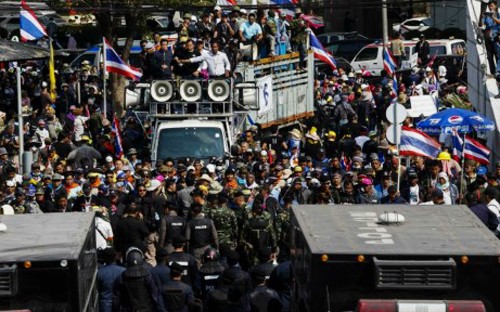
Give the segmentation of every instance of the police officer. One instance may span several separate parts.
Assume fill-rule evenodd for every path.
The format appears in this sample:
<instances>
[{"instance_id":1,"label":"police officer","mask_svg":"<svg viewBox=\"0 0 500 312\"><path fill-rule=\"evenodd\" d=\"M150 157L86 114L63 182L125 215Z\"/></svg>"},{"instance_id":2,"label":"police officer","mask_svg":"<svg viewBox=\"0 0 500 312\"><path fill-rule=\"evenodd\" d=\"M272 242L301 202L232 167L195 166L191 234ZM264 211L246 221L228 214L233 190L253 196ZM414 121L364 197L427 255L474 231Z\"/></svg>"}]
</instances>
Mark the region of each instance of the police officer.
<instances>
[{"instance_id":1,"label":"police officer","mask_svg":"<svg viewBox=\"0 0 500 312\"><path fill-rule=\"evenodd\" d=\"M242 232L241 242L245 247L250 265L254 265L258 263L258 252L269 248L274 251L276 248L276 236L271 216L268 211L264 211L261 202L254 201L252 208L252 211L245 223Z\"/></svg>"},{"instance_id":2,"label":"police officer","mask_svg":"<svg viewBox=\"0 0 500 312\"><path fill-rule=\"evenodd\" d=\"M192 219L188 221L188 225L186 229L186 236L189 246L188 251L194 256L199 262L203 253L208 247L213 246L218 248L218 238L216 229L212 220L206 218L202 210L202 206L198 204L194 203L191 207Z\"/></svg>"},{"instance_id":3,"label":"police officer","mask_svg":"<svg viewBox=\"0 0 500 312\"><path fill-rule=\"evenodd\" d=\"M274 255L269 248L265 248L265 249L259 251L259 259L260 263L250 269L250 274L252 274L256 271L260 272L264 272L266 280L270 277L272 272L277 265L277 262L275 265L274 261L275 259Z\"/></svg>"},{"instance_id":4,"label":"police officer","mask_svg":"<svg viewBox=\"0 0 500 312\"><path fill-rule=\"evenodd\" d=\"M116 300L113 301L113 310L120 311L165 311L159 290L149 270L150 266L144 260L144 256L142 251L136 247L132 247L127 250L125 257L127 266L126 270L122 274L119 281L118 279L115 296Z\"/></svg>"},{"instance_id":5,"label":"police officer","mask_svg":"<svg viewBox=\"0 0 500 312\"><path fill-rule=\"evenodd\" d=\"M181 276L184 269L181 265L176 262L171 264L170 279L162 288L162 294L163 300L168 308L168 312L187 312L189 304L193 303L194 297L192 287L186 284L181 281Z\"/></svg>"},{"instance_id":6,"label":"police officer","mask_svg":"<svg viewBox=\"0 0 500 312\"><path fill-rule=\"evenodd\" d=\"M276 291L267 287L266 282L266 276L267 272L261 268L260 268L251 272L253 281L256 286L252 292L247 295L247 302L249 303L251 311L267 312L268 311L282 311L282 303L280 297Z\"/></svg>"},{"instance_id":7,"label":"police officer","mask_svg":"<svg viewBox=\"0 0 500 312\"><path fill-rule=\"evenodd\" d=\"M219 278L223 272L224 268L221 263L219 254L217 250L213 248L207 248L203 254L202 261L203 263L199 270L200 278L200 297L204 300L206 299L208 294L215 289L215 288L219 283Z\"/></svg>"},{"instance_id":8,"label":"police officer","mask_svg":"<svg viewBox=\"0 0 500 312\"><path fill-rule=\"evenodd\" d=\"M174 237L176 236L183 235L186 231L187 224L184 218L178 215L176 210L177 208L175 203L171 202L167 202L165 205L165 214L161 221L159 233L159 244L165 248L170 255L174 250L172 243Z\"/></svg>"},{"instance_id":9,"label":"police officer","mask_svg":"<svg viewBox=\"0 0 500 312\"><path fill-rule=\"evenodd\" d=\"M192 286L195 282L197 278L198 273L198 269L196 260L191 254L184 252L184 247L187 240L184 236L180 235L178 236L174 236L172 243L174 250L169 256L169 267L175 262L184 268L181 275L181 281L187 284Z\"/></svg>"},{"instance_id":10,"label":"police officer","mask_svg":"<svg viewBox=\"0 0 500 312\"><path fill-rule=\"evenodd\" d=\"M215 227L217 231L218 238L221 245L223 244L228 246L232 249L236 248L237 235L237 231L238 227L236 215L234 211L227 207L227 198L225 193L220 193L217 198L216 204L209 209L207 216L213 220Z\"/></svg>"}]
</instances>

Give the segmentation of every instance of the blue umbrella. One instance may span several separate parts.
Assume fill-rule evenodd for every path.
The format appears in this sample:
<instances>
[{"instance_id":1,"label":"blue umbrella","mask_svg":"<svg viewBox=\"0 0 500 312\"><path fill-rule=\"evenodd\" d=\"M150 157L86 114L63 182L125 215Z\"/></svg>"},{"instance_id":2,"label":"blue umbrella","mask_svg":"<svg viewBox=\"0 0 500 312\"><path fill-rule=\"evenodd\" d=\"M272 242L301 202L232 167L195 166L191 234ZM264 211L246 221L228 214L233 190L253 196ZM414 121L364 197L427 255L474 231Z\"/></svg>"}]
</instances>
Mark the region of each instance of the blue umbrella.
<instances>
[{"instance_id":1,"label":"blue umbrella","mask_svg":"<svg viewBox=\"0 0 500 312\"><path fill-rule=\"evenodd\" d=\"M486 117L475 112L463 109L455 108L450 108L439 112L428 117L417 124L417 129L429 134L450 133L455 130L461 133L468 133L473 130L480 131L491 131L495 129L495 123Z\"/></svg>"}]
</instances>

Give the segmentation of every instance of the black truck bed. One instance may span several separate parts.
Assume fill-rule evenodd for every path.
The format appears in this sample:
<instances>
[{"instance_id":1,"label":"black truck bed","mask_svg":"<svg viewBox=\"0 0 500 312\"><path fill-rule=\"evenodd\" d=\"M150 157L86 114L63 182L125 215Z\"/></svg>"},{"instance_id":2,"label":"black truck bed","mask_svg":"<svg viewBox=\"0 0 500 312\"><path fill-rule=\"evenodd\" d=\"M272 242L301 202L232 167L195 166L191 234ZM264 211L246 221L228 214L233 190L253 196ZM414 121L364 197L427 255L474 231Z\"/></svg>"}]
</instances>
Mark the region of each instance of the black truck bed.
<instances>
[{"instance_id":1,"label":"black truck bed","mask_svg":"<svg viewBox=\"0 0 500 312\"><path fill-rule=\"evenodd\" d=\"M7 216L0 216L0 222L4 223L8 228L6 232L0 232L0 262L41 261L48 261L64 259L69 260L77 260L85 242L89 230L94 229L93 225L95 213L88 213L75 212L71 213L62 213L30 214Z\"/></svg>"},{"instance_id":2,"label":"black truck bed","mask_svg":"<svg viewBox=\"0 0 500 312\"><path fill-rule=\"evenodd\" d=\"M321 205L300 205L292 208L293 213L308 244L312 254L367 255L386 255L421 256L432 255L459 256L463 255L472 256L500 256L500 242L466 206L449 206L369 205L337 206ZM397 212L403 215L406 219L404 223L387 225L372 221L385 212Z\"/></svg>"}]
</instances>

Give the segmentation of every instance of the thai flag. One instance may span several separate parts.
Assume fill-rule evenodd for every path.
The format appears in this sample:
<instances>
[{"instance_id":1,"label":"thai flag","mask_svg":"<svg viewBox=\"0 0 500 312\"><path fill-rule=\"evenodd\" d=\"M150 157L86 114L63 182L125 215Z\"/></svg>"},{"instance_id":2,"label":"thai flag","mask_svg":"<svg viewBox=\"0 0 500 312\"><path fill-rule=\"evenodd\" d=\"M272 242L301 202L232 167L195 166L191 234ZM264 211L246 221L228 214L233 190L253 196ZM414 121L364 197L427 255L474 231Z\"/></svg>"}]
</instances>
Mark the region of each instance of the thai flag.
<instances>
[{"instance_id":1,"label":"thai flag","mask_svg":"<svg viewBox=\"0 0 500 312\"><path fill-rule=\"evenodd\" d=\"M114 143L115 151L115 157L120 158L124 155L123 151L122 142L120 131L120 129L119 120L118 120L115 115L113 118L112 127L111 131L114 133L115 137Z\"/></svg>"},{"instance_id":2,"label":"thai flag","mask_svg":"<svg viewBox=\"0 0 500 312\"><path fill-rule=\"evenodd\" d=\"M441 149L440 145L436 140L424 133L418 130L404 126L402 127L401 138L399 148L399 154L403 156L420 156L432 158L436 158L439 153Z\"/></svg>"},{"instance_id":3,"label":"thai flag","mask_svg":"<svg viewBox=\"0 0 500 312\"><path fill-rule=\"evenodd\" d=\"M491 152L491 150L490 150L480 143L474 140L468 136L465 136L465 140L464 155L465 158L474 160L482 164L487 165L490 163L489 160L489 156Z\"/></svg>"},{"instance_id":4,"label":"thai flag","mask_svg":"<svg viewBox=\"0 0 500 312\"><path fill-rule=\"evenodd\" d=\"M397 75L393 75L393 88L395 95L396 93L396 98L399 92L398 91Z\"/></svg>"},{"instance_id":5,"label":"thai flag","mask_svg":"<svg viewBox=\"0 0 500 312\"><path fill-rule=\"evenodd\" d=\"M106 39L104 42L105 46L106 60L105 58L106 65L105 63L105 68L107 72L112 72L124 76L133 80L139 80L142 76L142 72L138 69L134 67L128 65L123 61L112 47Z\"/></svg>"},{"instance_id":6,"label":"thai flag","mask_svg":"<svg viewBox=\"0 0 500 312\"><path fill-rule=\"evenodd\" d=\"M234 6L238 3L237 2L236 0L217 0L217 5L222 7L227 6Z\"/></svg>"},{"instance_id":7,"label":"thai flag","mask_svg":"<svg viewBox=\"0 0 500 312\"><path fill-rule=\"evenodd\" d=\"M337 69L336 62L333 56L328 53L324 48L315 35L311 30L310 35L310 47L314 54L314 57L324 62L325 63L329 64L333 71Z\"/></svg>"},{"instance_id":8,"label":"thai flag","mask_svg":"<svg viewBox=\"0 0 500 312\"><path fill-rule=\"evenodd\" d=\"M316 29L324 26L324 22L323 22L322 18L314 15L306 15L304 14L300 16L302 19L306 21L309 26L314 28Z\"/></svg>"},{"instance_id":9,"label":"thai flag","mask_svg":"<svg viewBox=\"0 0 500 312\"><path fill-rule=\"evenodd\" d=\"M20 30L21 40L24 42L28 41L37 40L45 36L48 36L45 28L38 20L36 16L29 6L26 4L25 0L21 0L20 23Z\"/></svg>"},{"instance_id":10,"label":"thai flag","mask_svg":"<svg viewBox=\"0 0 500 312\"><path fill-rule=\"evenodd\" d=\"M387 47L384 47L383 54L384 69L387 73L388 75L393 76L394 76L397 66L395 61L391 54L390 53Z\"/></svg>"}]
</instances>

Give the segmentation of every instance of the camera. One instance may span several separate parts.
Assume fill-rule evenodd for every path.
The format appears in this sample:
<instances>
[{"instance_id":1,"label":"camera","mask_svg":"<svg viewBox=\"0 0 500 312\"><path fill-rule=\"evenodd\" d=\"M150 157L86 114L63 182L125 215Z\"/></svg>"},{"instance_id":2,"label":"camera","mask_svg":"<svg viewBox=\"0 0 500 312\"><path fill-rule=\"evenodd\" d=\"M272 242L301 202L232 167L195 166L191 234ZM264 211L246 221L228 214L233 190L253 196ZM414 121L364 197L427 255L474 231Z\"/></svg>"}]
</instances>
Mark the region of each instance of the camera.
<instances>
[{"instance_id":1,"label":"camera","mask_svg":"<svg viewBox=\"0 0 500 312\"><path fill-rule=\"evenodd\" d=\"M487 16L492 16L493 14L493 12L484 12L483 14Z\"/></svg>"}]
</instances>

